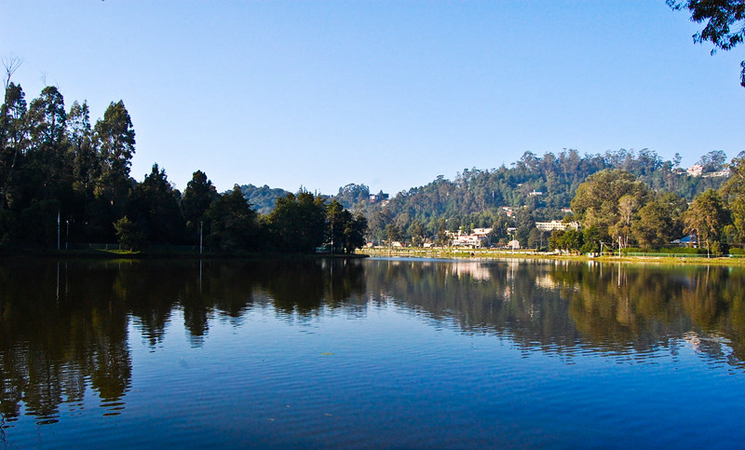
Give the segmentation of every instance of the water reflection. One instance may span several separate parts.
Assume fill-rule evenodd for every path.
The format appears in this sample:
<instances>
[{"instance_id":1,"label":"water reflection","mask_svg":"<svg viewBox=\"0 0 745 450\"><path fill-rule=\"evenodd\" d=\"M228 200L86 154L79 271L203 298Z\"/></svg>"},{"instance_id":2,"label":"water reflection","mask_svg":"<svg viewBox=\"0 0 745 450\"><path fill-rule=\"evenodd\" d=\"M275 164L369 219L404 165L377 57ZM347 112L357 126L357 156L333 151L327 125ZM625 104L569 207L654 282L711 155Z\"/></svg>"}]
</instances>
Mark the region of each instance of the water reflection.
<instances>
[{"instance_id":1,"label":"water reflection","mask_svg":"<svg viewBox=\"0 0 745 450\"><path fill-rule=\"evenodd\" d=\"M119 414L125 406L124 398L131 387L132 371L131 339L141 339L156 352L176 314L182 315L190 345L200 348L208 337L212 320L221 319L240 327L243 319L255 309L270 310L288 322L338 311L362 316L375 305L393 305L398 309L468 333L481 333L505 339L528 353L536 351L560 355L570 361L576 355L590 352L602 355L644 358L662 347L674 355L685 344L712 362L742 368L745 360L745 277L741 268L634 266L616 264L544 263L525 261L480 261L457 262L405 260L305 260L283 259L267 261L99 261L85 262L5 261L0 264L0 360L2 367L0 410L4 421L15 421L22 413L33 415L39 424L58 422L62 405L70 411L82 408L87 388L95 392L103 414ZM128 336L130 322L141 336Z\"/></svg>"}]
</instances>

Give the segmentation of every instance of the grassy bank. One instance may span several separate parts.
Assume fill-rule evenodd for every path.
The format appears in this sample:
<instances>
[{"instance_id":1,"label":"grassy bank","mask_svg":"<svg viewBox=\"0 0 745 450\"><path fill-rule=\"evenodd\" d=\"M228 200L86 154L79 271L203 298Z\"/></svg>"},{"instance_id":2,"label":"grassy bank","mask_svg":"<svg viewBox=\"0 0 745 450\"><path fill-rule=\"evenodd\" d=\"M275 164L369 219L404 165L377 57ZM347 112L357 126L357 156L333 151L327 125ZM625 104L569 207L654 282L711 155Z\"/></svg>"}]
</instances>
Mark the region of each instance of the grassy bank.
<instances>
[{"instance_id":1,"label":"grassy bank","mask_svg":"<svg viewBox=\"0 0 745 450\"><path fill-rule=\"evenodd\" d=\"M394 249L380 248L361 249L356 253L373 257L427 258L444 259L517 259L558 260L641 263L716 265L745 266L745 258L737 257L708 257L703 255L667 256L616 256L606 255L593 257L585 255L559 255L554 253L538 252L530 250L517 250L513 251L492 249L475 249L433 248L428 249L416 248L398 248Z\"/></svg>"}]
</instances>

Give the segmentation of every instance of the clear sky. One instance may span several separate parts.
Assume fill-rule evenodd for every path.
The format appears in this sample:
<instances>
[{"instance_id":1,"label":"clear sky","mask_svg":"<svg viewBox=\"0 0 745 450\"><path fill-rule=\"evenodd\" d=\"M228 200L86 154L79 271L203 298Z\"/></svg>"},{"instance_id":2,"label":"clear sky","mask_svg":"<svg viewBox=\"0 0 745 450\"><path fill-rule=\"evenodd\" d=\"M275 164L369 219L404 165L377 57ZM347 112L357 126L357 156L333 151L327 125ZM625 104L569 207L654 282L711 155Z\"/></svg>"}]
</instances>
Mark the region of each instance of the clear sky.
<instances>
[{"instance_id":1,"label":"clear sky","mask_svg":"<svg viewBox=\"0 0 745 450\"><path fill-rule=\"evenodd\" d=\"M124 100L138 136L131 174L140 181L156 162L182 190L195 170L202 169L222 192L236 183L335 193L339 187L354 181L391 194L428 183L441 174L450 179L465 168L491 169L516 161L527 150L539 155L572 147L583 153L650 148L667 160L680 152L687 167L711 150L724 150L730 158L745 150L745 89L739 86L739 61L745 58L745 46L710 56L711 46L693 44L690 36L699 29L685 12L673 12L663 0L355 1L0 0L0 56L14 55L24 60L13 79L22 85L29 101L38 96L45 82L59 88L69 108L74 100L88 100L94 123L112 101Z\"/></svg>"}]
</instances>

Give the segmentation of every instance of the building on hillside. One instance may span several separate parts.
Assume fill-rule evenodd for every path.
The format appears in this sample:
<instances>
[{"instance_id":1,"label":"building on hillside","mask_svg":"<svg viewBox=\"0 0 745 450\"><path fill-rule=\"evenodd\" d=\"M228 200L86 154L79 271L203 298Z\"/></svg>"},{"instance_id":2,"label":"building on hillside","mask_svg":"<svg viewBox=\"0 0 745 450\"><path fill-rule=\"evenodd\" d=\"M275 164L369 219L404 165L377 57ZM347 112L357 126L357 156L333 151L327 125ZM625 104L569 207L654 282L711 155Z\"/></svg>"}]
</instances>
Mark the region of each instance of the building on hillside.
<instances>
[{"instance_id":1,"label":"building on hillside","mask_svg":"<svg viewBox=\"0 0 745 450\"><path fill-rule=\"evenodd\" d=\"M687 174L693 177L701 177L703 174L703 166L699 164L694 164L693 166L686 170Z\"/></svg>"},{"instance_id":2,"label":"building on hillside","mask_svg":"<svg viewBox=\"0 0 745 450\"><path fill-rule=\"evenodd\" d=\"M536 222L535 224L538 229L542 231L546 231L550 232L556 230L566 230L567 228L577 230L579 229L579 223L573 222L564 223L558 220L553 220L549 222Z\"/></svg>"},{"instance_id":3,"label":"building on hillside","mask_svg":"<svg viewBox=\"0 0 745 450\"><path fill-rule=\"evenodd\" d=\"M727 169L724 170L715 172L707 173L702 175L703 178L712 178L725 177L730 175L730 171Z\"/></svg>"},{"instance_id":4,"label":"building on hillside","mask_svg":"<svg viewBox=\"0 0 745 450\"><path fill-rule=\"evenodd\" d=\"M453 239L451 244L454 246L463 246L473 248L481 248L488 239L488 235L492 232L493 228L474 228L470 234L461 233L460 231L452 234Z\"/></svg>"},{"instance_id":5,"label":"building on hillside","mask_svg":"<svg viewBox=\"0 0 745 450\"><path fill-rule=\"evenodd\" d=\"M370 194L369 197L369 201L370 203L374 203L386 201L389 199L389 194L383 193L382 192L378 194Z\"/></svg>"},{"instance_id":6,"label":"building on hillside","mask_svg":"<svg viewBox=\"0 0 745 450\"><path fill-rule=\"evenodd\" d=\"M527 195L532 196L542 196L543 194L543 192L541 191L537 191L534 189Z\"/></svg>"}]
</instances>

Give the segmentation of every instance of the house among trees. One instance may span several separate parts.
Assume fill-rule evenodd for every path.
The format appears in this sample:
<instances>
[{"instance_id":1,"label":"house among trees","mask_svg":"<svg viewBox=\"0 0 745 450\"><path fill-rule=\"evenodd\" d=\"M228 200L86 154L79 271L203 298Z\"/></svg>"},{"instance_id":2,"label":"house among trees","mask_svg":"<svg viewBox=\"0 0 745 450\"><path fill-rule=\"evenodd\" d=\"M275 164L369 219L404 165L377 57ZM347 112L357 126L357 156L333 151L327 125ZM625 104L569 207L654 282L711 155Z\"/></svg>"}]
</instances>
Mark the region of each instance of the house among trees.
<instances>
[{"instance_id":1,"label":"house among trees","mask_svg":"<svg viewBox=\"0 0 745 450\"><path fill-rule=\"evenodd\" d=\"M546 231L550 232L556 230L563 230L570 229L579 230L579 222L571 222L565 223L561 221L557 220L552 220L548 222L536 222L535 224L536 228L542 231Z\"/></svg>"},{"instance_id":2,"label":"house among trees","mask_svg":"<svg viewBox=\"0 0 745 450\"><path fill-rule=\"evenodd\" d=\"M462 246L472 248L480 248L488 239L488 235L494 230L491 228L474 228L471 233L466 234L459 231L454 235L452 243L453 246Z\"/></svg>"},{"instance_id":3,"label":"house among trees","mask_svg":"<svg viewBox=\"0 0 745 450\"><path fill-rule=\"evenodd\" d=\"M687 170L688 175L694 177L701 177L703 174L703 166L700 164L694 164L693 166L688 169Z\"/></svg>"}]
</instances>

